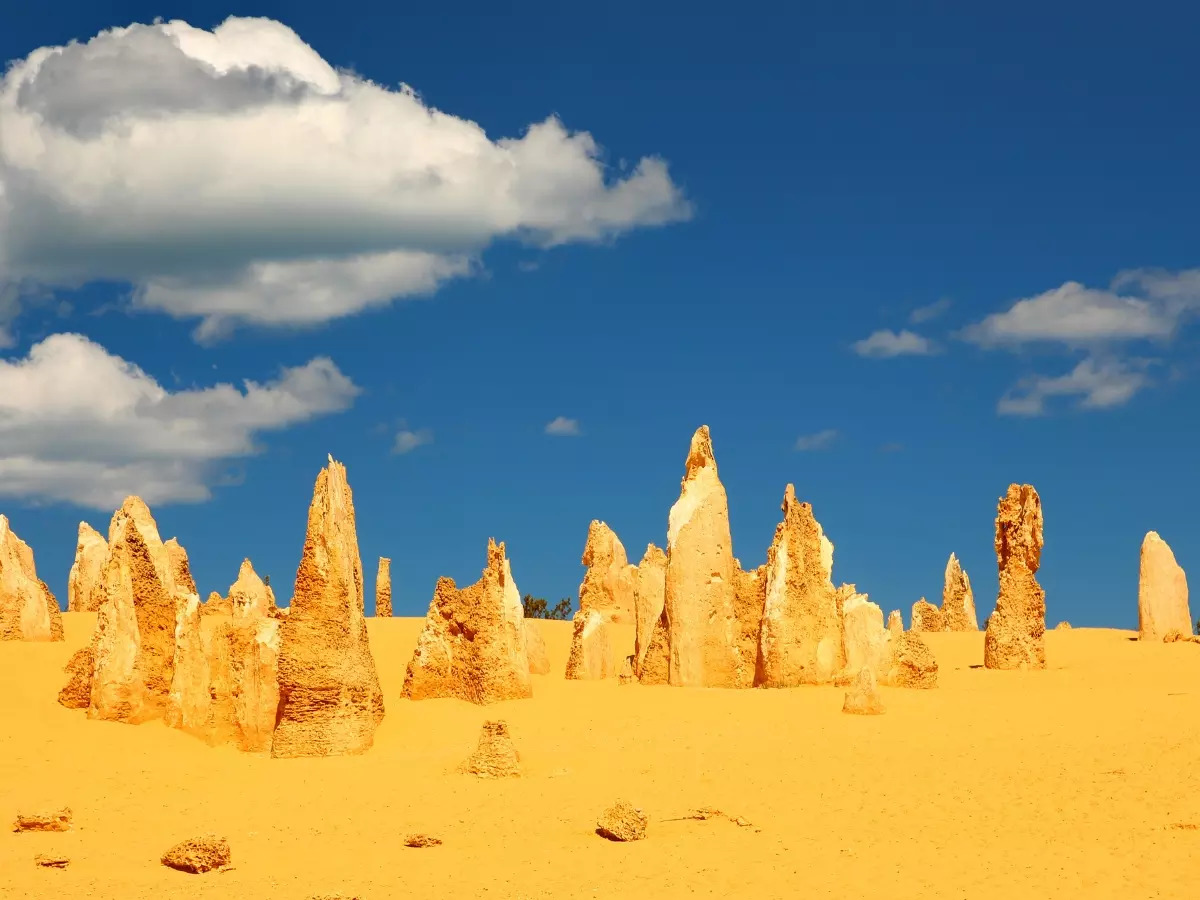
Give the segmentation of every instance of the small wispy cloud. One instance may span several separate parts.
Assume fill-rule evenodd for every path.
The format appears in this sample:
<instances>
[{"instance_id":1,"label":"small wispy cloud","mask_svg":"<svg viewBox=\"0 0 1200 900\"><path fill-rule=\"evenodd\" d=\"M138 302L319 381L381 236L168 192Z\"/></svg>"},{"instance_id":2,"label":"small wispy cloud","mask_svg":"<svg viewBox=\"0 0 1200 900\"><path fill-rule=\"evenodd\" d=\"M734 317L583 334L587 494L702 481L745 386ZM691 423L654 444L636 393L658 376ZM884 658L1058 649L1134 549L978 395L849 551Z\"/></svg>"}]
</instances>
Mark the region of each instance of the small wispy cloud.
<instances>
[{"instance_id":1,"label":"small wispy cloud","mask_svg":"<svg viewBox=\"0 0 1200 900\"><path fill-rule=\"evenodd\" d=\"M917 308L912 311L909 316L910 323L915 324L920 324L930 321L939 317L949 310L952 303L951 298L942 298L934 302Z\"/></svg>"},{"instance_id":2,"label":"small wispy cloud","mask_svg":"<svg viewBox=\"0 0 1200 900\"><path fill-rule=\"evenodd\" d=\"M393 454L406 454L423 445L432 443L434 438L432 429L424 428L419 430L401 429L396 435L393 447Z\"/></svg>"},{"instance_id":3,"label":"small wispy cloud","mask_svg":"<svg viewBox=\"0 0 1200 900\"><path fill-rule=\"evenodd\" d=\"M827 449L840 434L836 429L826 429L815 433L799 437L795 444L795 449L799 451L813 451Z\"/></svg>"},{"instance_id":4,"label":"small wispy cloud","mask_svg":"<svg viewBox=\"0 0 1200 900\"><path fill-rule=\"evenodd\" d=\"M555 436L578 436L582 434L578 420L569 418L562 416L558 416L546 425L544 429L545 434Z\"/></svg>"},{"instance_id":5,"label":"small wispy cloud","mask_svg":"<svg viewBox=\"0 0 1200 900\"><path fill-rule=\"evenodd\" d=\"M882 329L874 332L867 337L852 344L853 351L861 356L871 358L888 358L906 355L930 355L937 352L937 345L929 339L909 330L892 331L887 329Z\"/></svg>"},{"instance_id":6,"label":"small wispy cloud","mask_svg":"<svg viewBox=\"0 0 1200 900\"><path fill-rule=\"evenodd\" d=\"M1123 405L1152 382L1146 371L1149 362L1145 360L1098 359L1089 357L1079 362L1070 372L1060 376L1034 376L1021 380L1001 398L996 411L1002 415L1031 417L1045 414L1047 401L1056 397L1077 398L1076 406L1081 409L1108 409Z\"/></svg>"}]
</instances>

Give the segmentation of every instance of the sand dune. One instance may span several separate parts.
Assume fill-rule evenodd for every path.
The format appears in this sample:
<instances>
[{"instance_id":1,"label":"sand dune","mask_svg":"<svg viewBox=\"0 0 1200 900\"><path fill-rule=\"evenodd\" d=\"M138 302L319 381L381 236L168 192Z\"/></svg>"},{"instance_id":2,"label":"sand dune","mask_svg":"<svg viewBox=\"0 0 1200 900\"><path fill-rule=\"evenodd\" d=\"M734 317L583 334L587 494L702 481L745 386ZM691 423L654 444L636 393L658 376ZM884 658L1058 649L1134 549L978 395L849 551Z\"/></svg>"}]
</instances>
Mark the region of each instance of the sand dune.
<instances>
[{"instance_id":1,"label":"sand dune","mask_svg":"<svg viewBox=\"0 0 1200 900\"><path fill-rule=\"evenodd\" d=\"M18 809L72 807L76 825L70 833L0 835L0 898L296 898L333 893L373 900L403 897L586 898L681 897L1096 898L1193 897L1200 868L1200 645L1131 642L1132 632L1080 629L1047 633L1047 671L1005 672L983 670L983 632L925 634L940 663L939 688L927 691L882 688L887 714L876 718L841 715L843 690L831 687L738 691L564 681L570 623L542 623L555 674L535 677L535 698L482 708L454 700L404 701L399 694L421 619L368 620L388 712L371 751L360 757L280 760L207 745L159 722L138 726L92 721L55 703L66 658L90 636L95 614L68 613L63 644L0 644L0 815L11 821ZM526 768L524 777L497 783L455 773L488 718L506 718ZM165 869L157 859L173 843L210 831L230 839L234 870L195 877ZM594 835L596 816L617 798L627 798L651 814L647 841L613 844ZM716 807L753 824L682 819L696 807ZM36 853L66 854L72 862L64 871L35 868ZM409 850L402 840L414 831L442 838L442 846Z\"/></svg>"}]
</instances>

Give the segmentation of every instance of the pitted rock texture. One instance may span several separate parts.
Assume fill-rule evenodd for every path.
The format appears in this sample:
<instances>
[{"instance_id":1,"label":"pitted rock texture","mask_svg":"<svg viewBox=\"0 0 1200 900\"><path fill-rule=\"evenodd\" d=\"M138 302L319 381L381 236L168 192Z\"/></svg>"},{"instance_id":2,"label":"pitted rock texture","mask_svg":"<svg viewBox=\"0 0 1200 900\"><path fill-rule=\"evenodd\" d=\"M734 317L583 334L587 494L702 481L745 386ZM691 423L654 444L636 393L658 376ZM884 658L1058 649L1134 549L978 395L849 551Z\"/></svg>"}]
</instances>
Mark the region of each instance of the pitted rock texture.
<instances>
[{"instance_id":1,"label":"pitted rock texture","mask_svg":"<svg viewBox=\"0 0 1200 900\"><path fill-rule=\"evenodd\" d=\"M393 616L392 603L392 590L390 574L390 558L380 557L378 563L375 585L375 617L389 617Z\"/></svg>"},{"instance_id":2,"label":"pitted rock texture","mask_svg":"<svg viewBox=\"0 0 1200 900\"><path fill-rule=\"evenodd\" d=\"M597 680L610 677L614 674L612 660L613 653L607 618L602 613L594 609L587 611L579 611L574 615L572 640L564 677L570 680Z\"/></svg>"},{"instance_id":3,"label":"pitted rock texture","mask_svg":"<svg viewBox=\"0 0 1200 900\"><path fill-rule=\"evenodd\" d=\"M970 580L955 554L951 553L945 569L941 611L943 629L949 631L978 631L979 627Z\"/></svg>"},{"instance_id":4,"label":"pitted rock texture","mask_svg":"<svg viewBox=\"0 0 1200 900\"><path fill-rule=\"evenodd\" d=\"M729 523L727 494L719 478L708 427L704 425L693 434L681 484L681 494L669 513L665 586L665 607L669 632L669 684L681 686L737 687L740 665L737 649L737 622L735 612L735 568Z\"/></svg>"},{"instance_id":5,"label":"pitted rock texture","mask_svg":"<svg viewBox=\"0 0 1200 900\"><path fill-rule=\"evenodd\" d=\"M490 778L519 776L521 772L519 754L515 748L506 722L502 720L488 721L483 724L475 751L461 767L463 773Z\"/></svg>"},{"instance_id":6,"label":"pitted rock texture","mask_svg":"<svg viewBox=\"0 0 1200 900\"><path fill-rule=\"evenodd\" d=\"M68 586L68 612L93 612L98 609L103 595L96 592L108 553L108 544L104 537L86 522L80 521L78 528L78 537L75 557L69 573Z\"/></svg>"},{"instance_id":7,"label":"pitted rock texture","mask_svg":"<svg viewBox=\"0 0 1200 900\"><path fill-rule=\"evenodd\" d=\"M1189 604L1188 586L1185 572L1178 564L1170 547L1155 531L1146 533L1140 552L1138 603L1139 640L1161 641L1169 632L1177 631L1184 635L1190 635L1193 627Z\"/></svg>"},{"instance_id":8,"label":"pitted rock texture","mask_svg":"<svg viewBox=\"0 0 1200 900\"><path fill-rule=\"evenodd\" d=\"M78 650L72 655L64 669L68 676L68 681L58 694L58 702L65 707L72 709L86 709L90 704L94 661L93 648L90 644Z\"/></svg>"},{"instance_id":9,"label":"pitted rock texture","mask_svg":"<svg viewBox=\"0 0 1200 900\"><path fill-rule=\"evenodd\" d=\"M648 822L648 818L644 812L625 801L619 801L601 815L597 823L597 833L610 840L620 842L627 842L645 839Z\"/></svg>"},{"instance_id":10,"label":"pitted rock texture","mask_svg":"<svg viewBox=\"0 0 1200 900\"><path fill-rule=\"evenodd\" d=\"M650 644L652 634L662 615L665 599L666 553L651 542L647 548L634 574L634 602L636 623L634 672L640 675L642 663Z\"/></svg>"},{"instance_id":11,"label":"pitted rock texture","mask_svg":"<svg viewBox=\"0 0 1200 900\"><path fill-rule=\"evenodd\" d=\"M384 715L383 698L370 648L364 614L363 573L357 538L352 494L343 465L331 458L317 478L309 511L306 538L289 613L282 621L278 659L279 704L271 751L273 757L326 756L363 753L372 746L376 729Z\"/></svg>"},{"instance_id":12,"label":"pitted rock texture","mask_svg":"<svg viewBox=\"0 0 1200 900\"><path fill-rule=\"evenodd\" d=\"M642 657L637 675L640 683L644 685L665 685L669 683L669 663L670 659L669 638L669 627L665 610L664 610L651 633L649 642Z\"/></svg>"},{"instance_id":13,"label":"pitted rock texture","mask_svg":"<svg viewBox=\"0 0 1200 900\"><path fill-rule=\"evenodd\" d=\"M230 614L235 616L255 618L271 615L275 607L275 598L270 588L256 573L249 558L243 560L236 580L230 587L226 598Z\"/></svg>"},{"instance_id":14,"label":"pitted rock texture","mask_svg":"<svg viewBox=\"0 0 1200 900\"><path fill-rule=\"evenodd\" d=\"M406 671L403 695L411 699L454 697L480 704L532 696L523 606L503 545L489 539L487 566L478 582L459 590L452 578L443 577L438 580L415 653Z\"/></svg>"},{"instance_id":15,"label":"pitted rock texture","mask_svg":"<svg viewBox=\"0 0 1200 900\"><path fill-rule=\"evenodd\" d=\"M767 565L746 572L742 569L739 561L735 558L735 612L737 628L736 635L739 658L738 676L736 686L740 688L748 688L754 685L758 665L761 631L766 599Z\"/></svg>"},{"instance_id":16,"label":"pitted rock texture","mask_svg":"<svg viewBox=\"0 0 1200 900\"><path fill-rule=\"evenodd\" d=\"M66 806L61 809L49 812L36 812L24 811L18 812L13 827L13 832L64 832L70 830L73 817L72 810Z\"/></svg>"},{"instance_id":17,"label":"pitted rock texture","mask_svg":"<svg viewBox=\"0 0 1200 900\"><path fill-rule=\"evenodd\" d=\"M766 591L755 685L769 687L789 687L801 684L830 684L845 665L842 614L838 594L831 582L832 546L814 517L811 504L796 501L793 485L788 484L782 504L783 520L777 527L767 560Z\"/></svg>"},{"instance_id":18,"label":"pitted rock texture","mask_svg":"<svg viewBox=\"0 0 1200 900\"><path fill-rule=\"evenodd\" d=\"M939 632L945 630L941 610L922 597L913 606L911 612L911 630L915 632Z\"/></svg>"},{"instance_id":19,"label":"pitted rock texture","mask_svg":"<svg viewBox=\"0 0 1200 900\"><path fill-rule=\"evenodd\" d=\"M897 636L891 643L892 654L888 673L884 683L896 687L931 689L937 686L938 665L932 651L917 633L910 631Z\"/></svg>"},{"instance_id":20,"label":"pitted rock texture","mask_svg":"<svg viewBox=\"0 0 1200 900\"><path fill-rule=\"evenodd\" d=\"M630 566L624 547L613 530L604 522L593 520L590 524L581 561L587 570L579 589L579 608L581 612L597 611L608 621L621 624L635 623L635 567Z\"/></svg>"},{"instance_id":21,"label":"pitted rock texture","mask_svg":"<svg viewBox=\"0 0 1200 900\"><path fill-rule=\"evenodd\" d=\"M169 849L161 859L163 865L176 870L192 874L201 874L222 868L231 864L231 852L227 839L209 835L183 841Z\"/></svg>"},{"instance_id":22,"label":"pitted rock texture","mask_svg":"<svg viewBox=\"0 0 1200 900\"><path fill-rule=\"evenodd\" d=\"M64 639L61 613L56 599L45 583L38 578L32 549L12 531L9 521L4 515L0 515L0 640L27 641L58 641Z\"/></svg>"},{"instance_id":23,"label":"pitted rock texture","mask_svg":"<svg viewBox=\"0 0 1200 900\"><path fill-rule=\"evenodd\" d=\"M984 665L992 669L1045 669L1045 593L1036 580L1043 544L1043 516L1040 498L1033 486L1012 484L999 502L995 528L995 548L998 562L1000 586L995 610L989 618L985 638Z\"/></svg>"}]
</instances>

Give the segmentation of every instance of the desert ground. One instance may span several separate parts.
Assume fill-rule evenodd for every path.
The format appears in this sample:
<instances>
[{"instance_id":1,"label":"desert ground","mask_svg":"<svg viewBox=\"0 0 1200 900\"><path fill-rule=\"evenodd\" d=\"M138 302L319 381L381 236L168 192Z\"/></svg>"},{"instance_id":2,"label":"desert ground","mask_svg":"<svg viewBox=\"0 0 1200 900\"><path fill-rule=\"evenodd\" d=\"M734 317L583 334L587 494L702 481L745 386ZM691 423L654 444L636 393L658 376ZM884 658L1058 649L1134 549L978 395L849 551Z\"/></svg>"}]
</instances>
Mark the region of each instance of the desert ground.
<instances>
[{"instance_id":1,"label":"desert ground","mask_svg":"<svg viewBox=\"0 0 1200 900\"><path fill-rule=\"evenodd\" d=\"M1085 629L1048 632L1046 671L994 671L981 668L984 632L923 634L939 661L939 686L932 690L881 689L888 711L882 716L842 715L843 687L746 691L563 680L571 624L542 622L554 673L534 678L534 698L481 707L453 699L408 701L399 692L423 619L367 619L388 711L370 751L360 756L290 760L210 746L159 721L139 725L94 721L55 702L66 660L93 633L95 614L67 613L64 643L0 643L0 812L71 807L75 825L67 833L7 833L0 840L0 896L7 898L306 898L333 894L372 900L399 897L590 898L699 896L952 898L1195 897L1200 858L1200 646L1134 641L1135 632ZM506 719L525 767L518 779L484 780L454 771L472 751L484 720ZM196 877L163 867L158 857L175 842L209 832L230 840L233 869ZM595 835L596 817L617 798L626 798L651 816L647 840L613 843ZM40 869L32 861L39 852L70 856L66 870ZM402 840L415 831L442 838L441 846L410 850ZM716 808L749 824L725 818L688 819L698 808Z\"/></svg>"}]
</instances>

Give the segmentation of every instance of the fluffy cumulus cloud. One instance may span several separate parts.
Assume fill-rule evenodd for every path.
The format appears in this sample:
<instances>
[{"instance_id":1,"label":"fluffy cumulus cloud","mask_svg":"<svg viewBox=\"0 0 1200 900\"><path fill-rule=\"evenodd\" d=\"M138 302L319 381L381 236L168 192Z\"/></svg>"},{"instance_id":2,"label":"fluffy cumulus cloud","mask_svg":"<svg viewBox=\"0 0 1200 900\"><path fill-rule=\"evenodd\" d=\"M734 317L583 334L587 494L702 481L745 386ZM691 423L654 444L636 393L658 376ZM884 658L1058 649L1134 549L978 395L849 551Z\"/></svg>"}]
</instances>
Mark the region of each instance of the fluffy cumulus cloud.
<instances>
[{"instance_id":1,"label":"fluffy cumulus cloud","mask_svg":"<svg viewBox=\"0 0 1200 900\"><path fill-rule=\"evenodd\" d=\"M41 285L70 286L100 280L131 284L134 305L200 321L200 336L214 337L242 323L276 326L316 323L434 290L448 279L470 274L483 248L496 239L513 238L541 246L606 239L631 229L686 219L691 208L661 158L644 157L619 178L607 170L591 134L570 131L555 117L530 125L520 137L491 139L473 122L429 107L406 85L393 89L333 67L289 28L270 19L230 18L210 33L180 21L116 28L82 43L38 49L12 65L0 83L0 312L11 311L13 290Z\"/></svg>"},{"instance_id":2,"label":"fluffy cumulus cloud","mask_svg":"<svg viewBox=\"0 0 1200 900\"><path fill-rule=\"evenodd\" d=\"M1005 394L998 403L998 412L1004 415L1025 416L1037 416L1045 413L1048 399L1057 397L1075 398L1079 409L1103 409L1124 405L1137 393L1152 383L1146 372L1147 363L1142 360L1099 359L1088 357L1080 361L1069 373L1058 376L1032 376L1022 380Z\"/></svg>"},{"instance_id":3,"label":"fluffy cumulus cloud","mask_svg":"<svg viewBox=\"0 0 1200 900\"><path fill-rule=\"evenodd\" d=\"M874 332L867 337L856 342L851 347L860 356L872 358L888 358L905 355L928 355L936 352L937 348L934 342L910 330L893 331L882 329Z\"/></svg>"},{"instance_id":4,"label":"fluffy cumulus cloud","mask_svg":"<svg viewBox=\"0 0 1200 900\"><path fill-rule=\"evenodd\" d=\"M276 380L263 384L247 381L240 387L228 384L170 392L139 367L110 353L80 334L55 334L34 345L24 359L0 360L0 495L36 501L62 501L110 511L129 493L138 493L150 503L205 500L222 462L258 452L257 435L348 408L359 390L328 358L317 358L300 367L284 368Z\"/></svg>"}]
</instances>

